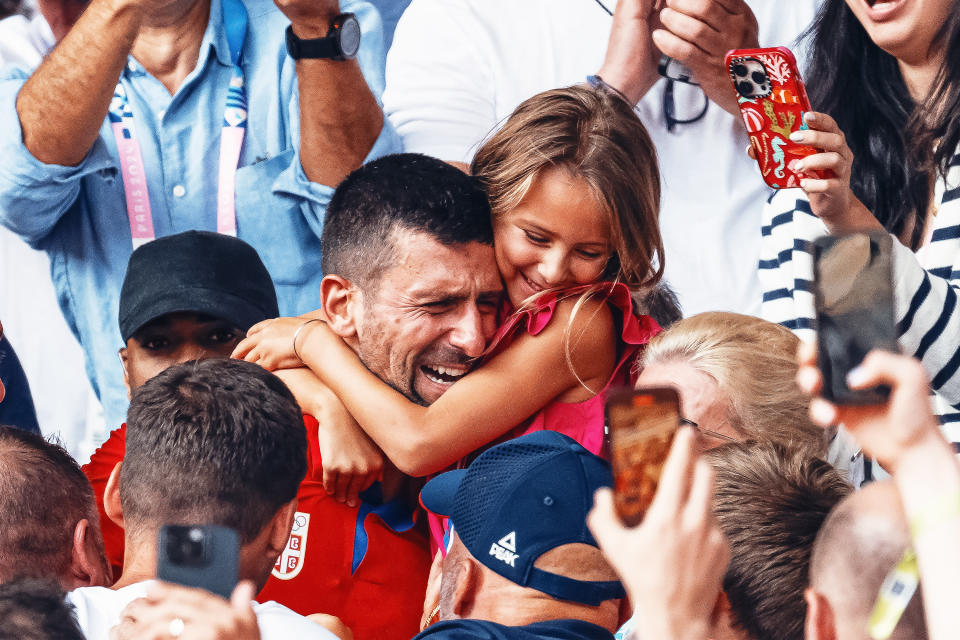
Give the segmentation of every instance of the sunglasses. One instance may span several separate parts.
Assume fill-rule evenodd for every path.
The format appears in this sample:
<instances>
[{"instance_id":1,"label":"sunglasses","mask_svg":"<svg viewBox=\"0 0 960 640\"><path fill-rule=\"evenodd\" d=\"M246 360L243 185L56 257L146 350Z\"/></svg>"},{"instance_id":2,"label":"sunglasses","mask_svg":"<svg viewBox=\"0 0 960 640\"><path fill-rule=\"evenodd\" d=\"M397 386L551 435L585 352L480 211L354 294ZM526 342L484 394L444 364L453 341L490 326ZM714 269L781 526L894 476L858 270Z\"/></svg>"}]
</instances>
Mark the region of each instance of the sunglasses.
<instances>
[{"instance_id":1,"label":"sunglasses","mask_svg":"<svg viewBox=\"0 0 960 640\"><path fill-rule=\"evenodd\" d=\"M680 417L679 424L689 426L696 430L699 434L712 437L727 442L737 442L737 439L719 432L704 428L694 421Z\"/></svg>"}]
</instances>

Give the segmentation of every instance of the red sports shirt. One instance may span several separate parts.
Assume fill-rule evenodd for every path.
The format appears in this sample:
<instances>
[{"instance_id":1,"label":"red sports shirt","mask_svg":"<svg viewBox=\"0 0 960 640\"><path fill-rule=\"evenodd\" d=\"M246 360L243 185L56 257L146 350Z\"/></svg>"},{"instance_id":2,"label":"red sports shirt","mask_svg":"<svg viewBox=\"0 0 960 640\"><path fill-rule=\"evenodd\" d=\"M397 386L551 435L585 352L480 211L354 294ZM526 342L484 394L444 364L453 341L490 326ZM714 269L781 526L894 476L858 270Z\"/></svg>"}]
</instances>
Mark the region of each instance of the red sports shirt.
<instances>
[{"instance_id":1,"label":"red sports shirt","mask_svg":"<svg viewBox=\"0 0 960 640\"><path fill-rule=\"evenodd\" d=\"M274 600L301 614L325 613L337 616L353 631L356 640L407 640L418 633L430 563L427 538L409 526L411 514L397 503L379 505L375 499L350 508L328 496L322 485L322 466L317 436L318 422L311 416L304 416L308 445L308 472L298 491L298 508L291 536L258 600L262 602ZM108 559L118 577L123 565L124 531L105 515L103 505L104 490L111 471L123 458L125 447L125 429L125 424L112 433L83 469L93 487L97 501ZM363 496L374 499L378 489L376 485Z\"/></svg>"}]
</instances>

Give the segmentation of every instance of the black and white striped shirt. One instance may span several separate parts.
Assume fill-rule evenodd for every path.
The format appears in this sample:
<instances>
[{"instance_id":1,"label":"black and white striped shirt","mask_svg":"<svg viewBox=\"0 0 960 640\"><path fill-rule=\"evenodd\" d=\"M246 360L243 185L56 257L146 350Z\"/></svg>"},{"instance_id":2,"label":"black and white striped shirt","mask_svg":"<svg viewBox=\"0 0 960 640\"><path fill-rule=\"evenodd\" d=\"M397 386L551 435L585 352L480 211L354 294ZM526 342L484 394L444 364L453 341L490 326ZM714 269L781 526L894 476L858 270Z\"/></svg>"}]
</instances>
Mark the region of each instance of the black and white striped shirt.
<instances>
[{"instance_id":1,"label":"black and white striped shirt","mask_svg":"<svg viewBox=\"0 0 960 640\"><path fill-rule=\"evenodd\" d=\"M946 180L937 179L934 198L938 204L931 241L915 253L898 241L894 242L895 317L898 323L899 343L904 353L912 354L922 362L932 381L934 410L943 424L945 434L951 442L960 443L960 311L957 306L960 289L960 153L953 158ZM812 240L827 233L825 225L812 213L806 195L799 189L778 190L764 208L759 275L763 291L762 314L764 318L788 327L804 340L814 340L814 320Z\"/></svg>"}]
</instances>

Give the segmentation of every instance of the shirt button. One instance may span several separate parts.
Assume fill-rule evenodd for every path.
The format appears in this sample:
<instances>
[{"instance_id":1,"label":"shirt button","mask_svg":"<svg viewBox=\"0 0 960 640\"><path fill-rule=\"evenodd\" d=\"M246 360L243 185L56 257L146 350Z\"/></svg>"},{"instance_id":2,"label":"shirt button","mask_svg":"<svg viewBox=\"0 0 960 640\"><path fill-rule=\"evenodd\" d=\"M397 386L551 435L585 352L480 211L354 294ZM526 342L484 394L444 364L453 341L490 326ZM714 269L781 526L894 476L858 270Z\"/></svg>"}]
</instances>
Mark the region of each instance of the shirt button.
<instances>
[{"instance_id":1,"label":"shirt button","mask_svg":"<svg viewBox=\"0 0 960 640\"><path fill-rule=\"evenodd\" d=\"M177 185L173 187L172 193L175 197L179 198L184 196L186 192L184 185Z\"/></svg>"},{"instance_id":2,"label":"shirt button","mask_svg":"<svg viewBox=\"0 0 960 640\"><path fill-rule=\"evenodd\" d=\"M137 70L137 66L135 62L131 60L129 61L128 62L128 67L129 71L134 72Z\"/></svg>"},{"instance_id":3,"label":"shirt button","mask_svg":"<svg viewBox=\"0 0 960 640\"><path fill-rule=\"evenodd\" d=\"M166 112L165 110L161 110L157 112L157 118L158 120L162 120L164 117Z\"/></svg>"}]
</instances>

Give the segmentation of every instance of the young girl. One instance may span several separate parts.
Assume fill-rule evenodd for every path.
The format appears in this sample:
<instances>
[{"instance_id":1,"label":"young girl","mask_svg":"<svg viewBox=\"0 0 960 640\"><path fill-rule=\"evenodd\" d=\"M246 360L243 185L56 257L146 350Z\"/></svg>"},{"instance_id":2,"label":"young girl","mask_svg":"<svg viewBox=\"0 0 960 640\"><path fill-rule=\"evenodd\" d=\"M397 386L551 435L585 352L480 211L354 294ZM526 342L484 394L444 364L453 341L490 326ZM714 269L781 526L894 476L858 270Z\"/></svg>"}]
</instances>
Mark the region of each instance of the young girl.
<instances>
[{"instance_id":1,"label":"young girl","mask_svg":"<svg viewBox=\"0 0 960 640\"><path fill-rule=\"evenodd\" d=\"M254 327L234 355L269 366L299 364L293 350L295 333L300 357L341 400L360 425L402 472L416 477L439 471L501 436L548 428L567 433L597 453L603 444L603 393L612 385L625 383L636 350L660 329L652 319L632 313L630 288L650 287L659 280L663 267L662 244L658 229L659 177L654 148L632 107L614 95L581 86L544 92L524 102L477 154L472 169L488 188L493 214L495 255L510 304L510 312L480 365L458 380L430 406L416 405L368 371L350 348L322 323L282 317Z\"/></svg>"},{"instance_id":2,"label":"young girl","mask_svg":"<svg viewBox=\"0 0 960 640\"><path fill-rule=\"evenodd\" d=\"M960 442L960 324L957 320L957 288L960 284L960 67L960 4L955 0L904 1L876 3L865 0L826 0L812 30L812 58L807 82L814 107L823 111L806 114L808 129L794 139L824 151L803 160L801 169L830 169L836 176L828 180L806 179L801 184L803 191L783 190L774 196L765 210L760 275L764 290L763 316L801 333L812 331L812 260L808 241L824 234L873 229L885 230L894 236L895 307L901 349L922 361L937 393L936 408L951 440Z\"/></svg>"}]
</instances>

